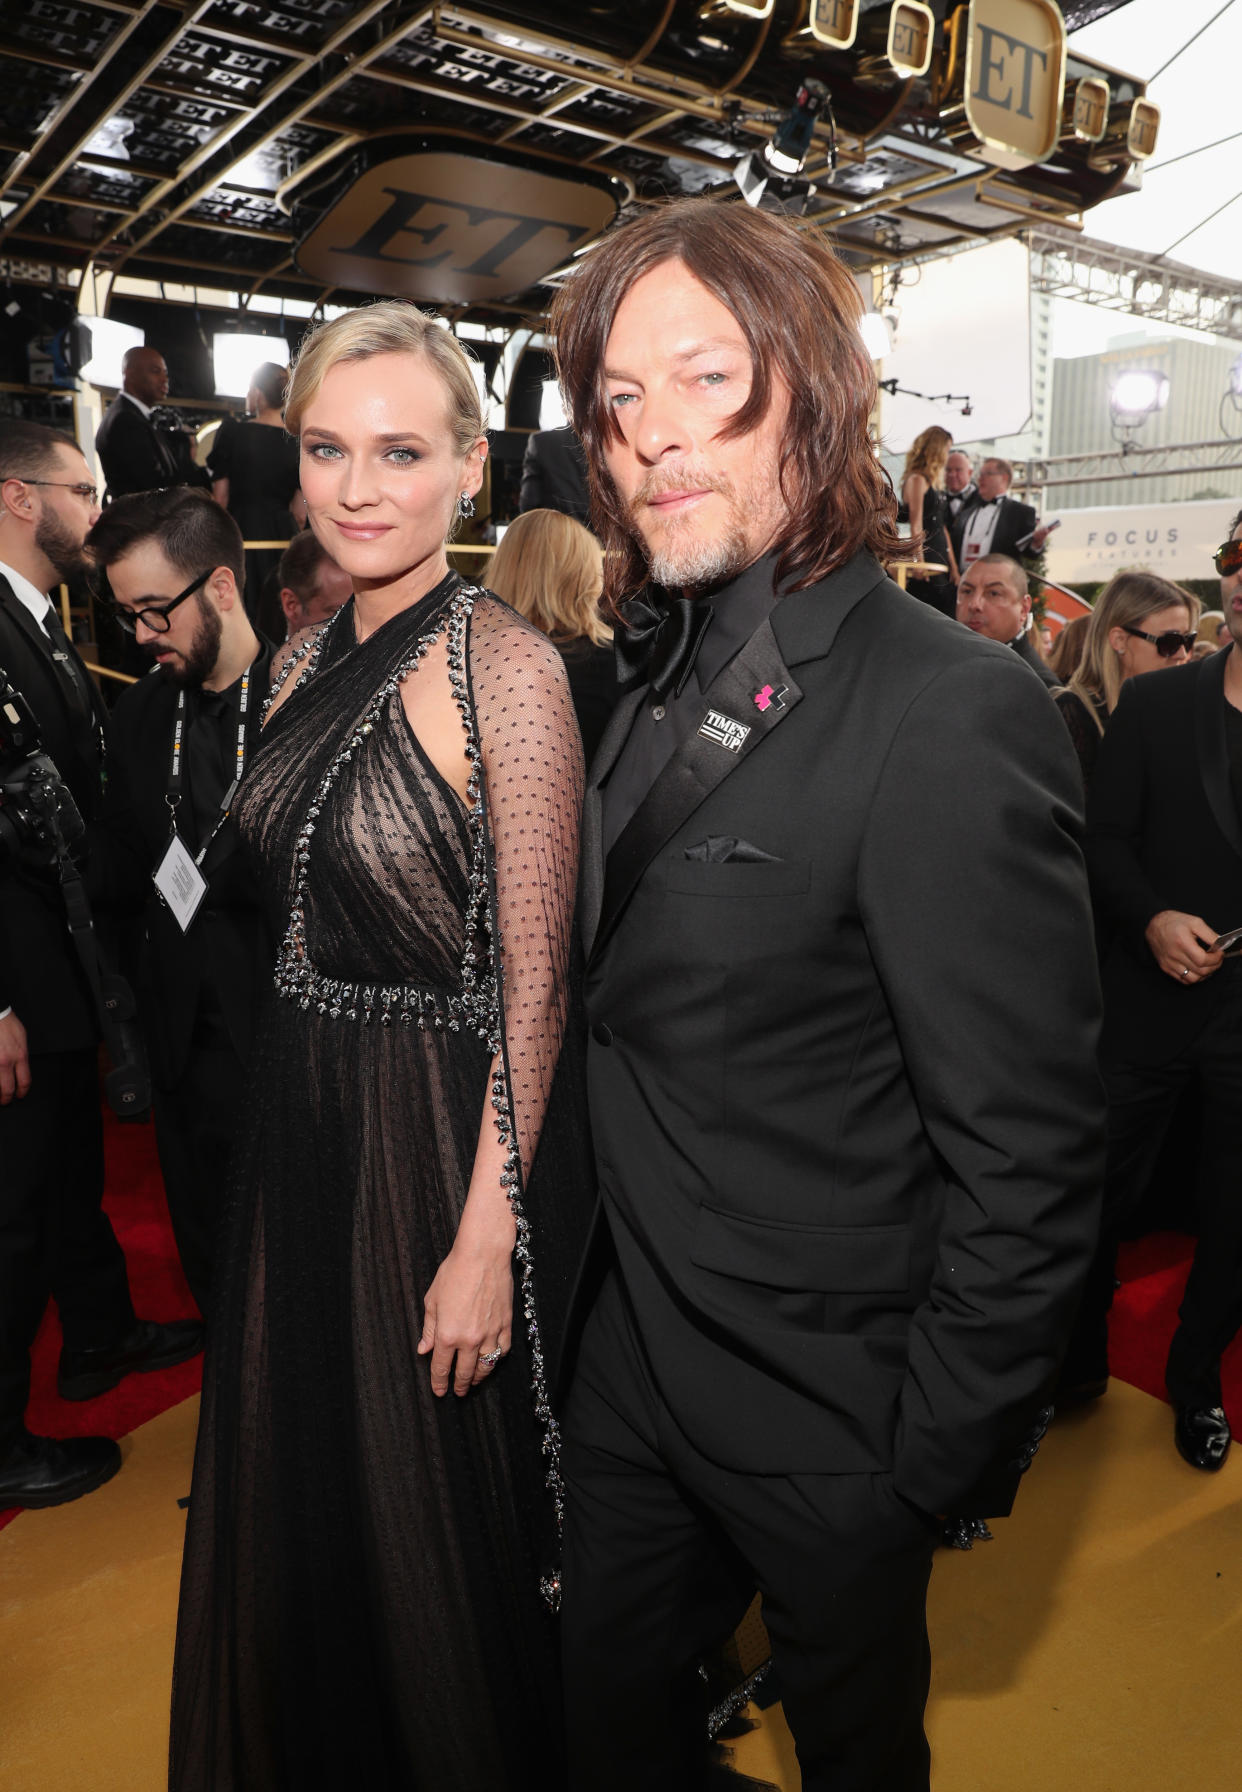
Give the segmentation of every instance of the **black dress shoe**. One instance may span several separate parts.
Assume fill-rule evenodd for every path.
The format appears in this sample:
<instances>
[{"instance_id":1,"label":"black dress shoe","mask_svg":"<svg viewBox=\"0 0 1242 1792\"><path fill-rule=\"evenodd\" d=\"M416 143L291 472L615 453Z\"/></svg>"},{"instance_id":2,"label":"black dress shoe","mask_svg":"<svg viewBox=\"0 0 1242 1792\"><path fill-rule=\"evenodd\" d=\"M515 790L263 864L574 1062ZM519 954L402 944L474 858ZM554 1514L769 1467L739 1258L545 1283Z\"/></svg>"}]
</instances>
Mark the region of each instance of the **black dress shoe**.
<instances>
[{"instance_id":1,"label":"black dress shoe","mask_svg":"<svg viewBox=\"0 0 1242 1792\"><path fill-rule=\"evenodd\" d=\"M57 1386L61 1398L71 1401L85 1400L111 1390L130 1372L151 1372L176 1365L199 1353L203 1347L203 1326L200 1320L159 1324L148 1321L137 1321L129 1333L112 1346L76 1351L62 1350L59 1362Z\"/></svg>"},{"instance_id":2,"label":"black dress shoe","mask_svg":"<svg viewBox=\"0 0 1242 1792\"><path fill-rule=\"evenodd\" d=\"M1209 1408L1177 1407L1175 1417L1175 1441L1177 1449L1188 1464L1200 1470L1214 1472L1220 1469L1228 1454L1231 1440L1231 1431L1223 1409L1217 1406Z\"/></svg>"},{"instance_id":3,"label":"black dress shoe","mask_svg":"<svg viewBox=\"0 0 1242 1792\"><path fill-rule=\"evenodd\" d=\"M43 1438L24 1431L0 1460L0 1509L15 1507L32 1508L51 1507L77 1498L103 1485L120 1469L122 1457L118 1444L110 1438L96 1437L61 1439Z\"/></svg>"}]
</instances>

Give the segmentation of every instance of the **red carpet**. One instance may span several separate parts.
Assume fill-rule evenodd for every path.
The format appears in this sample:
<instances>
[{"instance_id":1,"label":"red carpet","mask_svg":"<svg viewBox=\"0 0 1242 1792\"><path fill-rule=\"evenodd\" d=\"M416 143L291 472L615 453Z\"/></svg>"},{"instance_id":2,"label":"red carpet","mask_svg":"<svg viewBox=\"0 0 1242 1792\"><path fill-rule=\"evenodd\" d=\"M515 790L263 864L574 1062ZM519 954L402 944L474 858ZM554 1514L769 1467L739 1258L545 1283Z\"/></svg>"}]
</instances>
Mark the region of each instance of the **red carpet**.
<instances>
[{"instance_id":1,"label":"red carpet","mask_svg":"<svg viewBox=\"0 0 1242 1792\"><path fill-rule=\"evenodd\" d=\"M105 1115L108 1192L104 1201L127 1259L133 1301L140 1317L162 1320L195 1316L197 1312L181 1271L171 1233L151 1125L123 1125ZM1188 1270L1194 1240L1183 1234L1163 1231L1123 1246L1118 1273L1123 1281L1113 1308L1110 1345L1113 1374L1152 1395L1164 1399L1163 1366ZM114 1391L90 1401L66 1404L56 1395L55 1380L61 1331L53 1307L48 1308L34 1348L27 1425L36 1433L65 1436L100 1433L119 1438L200 1389L202 1357L166 1371L126 1377ZM1235 1430L1242 1436L1242 1336L1227 1353L1224 1363L1224 1403ZM0 1528L18 1514L0 1511Z\"/></svg>"},{"instance_id":2,"label":"red carpet","mask_svg":"<svg viewBox=\"0 0 1242 1792\"><path fill-rule=\"evenodd\" d=\"M164 1321L197 1316L197 1309L183 1277L172 1236L157 1157L153 1124L121 1124L105 1113L106 1186L105 1205L126 1257L133 1303L140 1318ZM126 1376L115 1390L86 1402L63 1402L56 1393L56 1371L61 1341L60 1325L53 1305L48 1306L32 1354L32 1389L26 1417L27 1428L38 1434L57 1436L101 1434L119 1438L200 1390L202 1356L168 1370ZM18 1514L11 1510L0 1513L0 1528Z\"/></svg>"},{"instance_id":3,"label":"red carpet","mask_svg":"<svg viewBox=\"0 0 1242 1792\"><path fill-rule=\"evenodd\" d=\"M1122 1284L1114 1302L1110 1332L1110 1361L1113 1374L1146 1392L1165 1399L1164 1366L1193 1252L1194 1238L1182 1233L1159 1232L1122 1246L1118 1271ZM1226 1353L1222 1364L1223 1404L1235 1433L1242 1437L1242 1334Z\"/></svg>"}]
</instances>

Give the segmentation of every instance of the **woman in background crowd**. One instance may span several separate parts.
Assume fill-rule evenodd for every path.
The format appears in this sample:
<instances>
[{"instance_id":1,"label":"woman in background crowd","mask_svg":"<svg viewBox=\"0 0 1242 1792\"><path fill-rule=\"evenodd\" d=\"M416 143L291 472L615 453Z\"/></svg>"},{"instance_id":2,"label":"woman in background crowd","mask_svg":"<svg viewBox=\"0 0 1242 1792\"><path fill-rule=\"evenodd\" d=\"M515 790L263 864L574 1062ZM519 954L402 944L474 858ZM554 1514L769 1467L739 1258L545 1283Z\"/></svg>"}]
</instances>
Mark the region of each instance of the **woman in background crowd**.
<instances>
[{"instance_id":1,"label":"woman in background crowd","mask_svg":"<svg viewBox=\"0 0 1242 1792\"><path fill-rule=\"evenodd\" d=\"M1132 676L1187 663L1195 643L1200 604L1194 595L1153 573L1137 571L1118 574L1097 599L1087 623L1081 660L1066 688L1054 695L1079 758L1084 784L1089 784L1101 737L1120 696L1122 684Z\"/></svg>"},{"instance_id":2,"label":"woman in background crowd","mask_svg":"<svg viewBox=\"0 0 1242 1792\"><path fill-rule=\"evenodd\" d=\"M1090 617L1084 615L1072 619L1062 627L1046 657L1047 663L1062 685L1068 684L1081 663Z\"/></svg>"},{"instance_id":3,"label":"woman in background crowd","mask_svg":"<svg viewBox=\"0 0 1242 1792\"><path fill-rule=\"evenodd\" d=\"M602 549L593 535L575 519L550 509L534 509L519 516L508 528L493 557L488 577L488 587L548 636L563 655L588 765L594 754L618 696L611 630L602 619L599 605L603 573Z\"/></svg>"},{"instance_id":4,"label":"woman in background crowd","mask_svg":"<svg viewBox=\"0 0 1242 1792\"><path fill-rule=\"evenodd\" d=\"M1202 611L1199 619L1197 632L1199 644L1207 644L1214 652L1230 644L1230 636L1223 611L1216 609Z\"/></svg>"},{"instance_id":5,"label":"woman in background crowd","mask_svg":"<svg viewBox=\"0 0 1242 1792\"><path fill-rule=\"evenodd\" d=\"M954 441L949 433L940 426L930 426L917 436L907 455L900 492L913 536L923 535L922 560L948 568L946 572L923 578L909 577L907 591L950 616L955 615L955 591L959 576L948 533L948 499L944 487L945 466Z\"/></svg>"},{"instance_id":6,"label":"woman in background crowd","mask_svg":"<svg viewBox=\"0 0 1242 1792\"><path fill-rule=\"evenodd\" d=\"M213 495L236 520L245 540L290 541L306 521L306 512L299 488L299 456L296 442L285 431L283 411L289 372L269 361L256 368L246 398L246 420L230 418L221 423L207 458ZM261 601L265 579L279 564L281 549L247 550L246 609L253 622L274 641L284 638L278 613L262 614Z\"/></svg>"},{"instance_id":7,"label":"woman in background crowd","mask_svg":"<svg viewBox=\"0 0 1242 1792\"><path fill-rule=\"evenodd\" d=\"M448 569L445 539L480 487L487 444L471 362L454 337L410 304L385 302L352 311L315 331L301 350L288 395L312 529L352 580L353 598L283 651L260 746L237 798L236 818L283 938L236 1143L233 1207L206 1375L183 1572L173 1689L171 1784L175 1792L359 1787L371 1792L532 1792L563 1780L554 1602L559 1434L548 1403L555 1370L556 1307L585 1238L591 1183L571 1153L581 1132L549 1109L565 1025L582 781L581 750L562 659L537 629Z\"/></svg>"}]
</instances>

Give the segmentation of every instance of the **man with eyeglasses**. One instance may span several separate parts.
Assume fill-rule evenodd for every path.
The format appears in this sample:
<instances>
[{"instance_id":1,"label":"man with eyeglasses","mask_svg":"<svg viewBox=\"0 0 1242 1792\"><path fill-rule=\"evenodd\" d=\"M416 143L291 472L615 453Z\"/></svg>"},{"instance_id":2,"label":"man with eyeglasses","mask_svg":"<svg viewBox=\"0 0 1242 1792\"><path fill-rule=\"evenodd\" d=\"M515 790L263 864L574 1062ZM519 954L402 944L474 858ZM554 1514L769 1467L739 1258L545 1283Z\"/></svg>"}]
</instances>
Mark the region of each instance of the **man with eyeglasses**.
<instances>
[{"instance_id":1,"label":"man with eyeglasses","mask_svg":"<svg viewBox=\"0 0 1242 1792\"><path fill-rule=\"evenodd\" d=\"M58 1383L63 1397L82 1400L112 1387L128 1372L168 1367L202 1348L198 1322L161 1326L135 1318L124 1258L101 1204L104 1176L96 1010L67 928L64 903L54 870L33 867L11 855L0 856L0 1508L51 1506L86 1494L116 1473L122 1458L115 1442L104 1437L46 1438L29 1433L23 1421L31 1383L29 1351L50 1292L57 1302L64 1340ZM40 425L7 419L0 422L0 666L34 712L44 746L88 822L99 805L105 711L46 593L82 570L82 543L100 511L92 475L73 437Z\"/></svg>"},{"instance_id":2,"label":"man with eyeglasses","mask_svg":"<svg viewBox=\"0 0 1242 1792\"><path fill-rule=\"evenodd\" d=\"M1232 1438L1221 1400L1220 1357L1242 1325L1242 1201L1239 1197L1239 1115L1242 1111L1242 957L1228 935L1242 928L1242 517L1240 510L1215 560L1231 642L1227 649L1161 674L1128 679L1101 743L1089 793L1087 855L1097 909L1109 941L1102 966L1106 1011L1100 1056L1109 1098L1109 1163L1106 1177L1104 1239L1115 1238L1147 1186L1179 1097L1191 1085L1203 1093L1197 1245L1166 1366L1166 1385L1175 1413L1175 1446L1192 1468L1212 1472L1222 1467ZM1112 1259L1106 1248L1088 1286L1079 1331L1095 1314L1101 1337L1112 1290ZM1100 1381L1083 1392L1101 1392L1108 1369L1102 1353Z\"/></svg>"},{"instance_id":3,"label":"man with eyeglasses","mask_svg":"<svg viewBox=\"0 0 1242 1792\"><path fill-rule=\"evenodd\" d=\"M273 649L252 627L241 599L245 579L242 537L232 517L206 493L181 488L120 498L105 511L87 539L86 554L110 593L117 621L159 669L122 695L113 712L109 788L92 862L93 887L98 897L144 913L144 943L138 997L150 1047L157 1142L172 1223L185 1274L201 1310L209 1308L219 1213L258 999L269 983L274 953L258 889L230 819L233 794L256 746Z\"/></svg>"}]
</instances>

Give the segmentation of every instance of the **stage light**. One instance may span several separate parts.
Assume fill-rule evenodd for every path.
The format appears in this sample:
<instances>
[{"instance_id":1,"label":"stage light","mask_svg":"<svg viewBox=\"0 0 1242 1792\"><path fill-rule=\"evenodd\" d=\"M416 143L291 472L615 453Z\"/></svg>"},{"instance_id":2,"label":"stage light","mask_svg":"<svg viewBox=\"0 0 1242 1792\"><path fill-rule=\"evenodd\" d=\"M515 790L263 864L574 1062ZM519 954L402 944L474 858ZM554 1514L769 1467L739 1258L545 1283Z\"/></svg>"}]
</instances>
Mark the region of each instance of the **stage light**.
<instances>
[{"instance_id":1,"label":"stage light","mask_svg":"<svg viewBox=\"0 0 1242 1792\"><path fill-rule=\"evenodd\" d=\"M753 206L758 206L766 189L768 176L757 156L753 153L745 156L734 166L733 177L747 203Z\"/></svg>"},{"instance_id":2,"label":"stage light","mask_svg":"<svg viewBox=\"0 0 1242 1792\"><path fill-rule=\"evenodd\" d=\"M868 310L863 316L860 326L860 332L864 346L872 360L881 360L891 353L893 346L893 338L891 326L887 318L878 311Z\"/></svg>"},{"instance_id":3,"label":"stage light","mask_svg":"<svg viewBox=\"0 0 1242 1792\"><path fill-rule=\"evenodd\" d=\"M538 428L542 430L556 429L566 426L568 422L558 381L553 380L542 381Z\"/></svg>"},{"instance_id":4,"label":"stage light","mask_svg":"<svg viewBox=\"0 0 1242 1792\"><path fill-rule=\"evenodd\" d=\"M1129 369L1119 373L1110 391L1110 408L1115 418L1142 419L1164 408L1168 400L1170 380L1166 374L1152 369Z\"/></svg>"},{"instance_id":5,"label":"stage light","mask_svg":"<svg viewBox=\"0 0 1242 1792\"><path fill-rule=\"evenodd\" d=\"M828 100L828 90L824 83L815 79L807 79L799 87L793 105L778 126L771 141L764 147L763 157L773 171L786 177L798 174L805 164L812 140L817 116Z\"/></svg>"},{"instance_id":6,"label":"stage light","mask_svg":"<svg viewBox=\"0 0 1242 1792\"><path fill-rule=\"evenodd\" d=\"M79 322L89 334L90 349L80 368L80 379L98 387L120 389L122 381L122 359L127 349L145 345L145 331L141 328L122 323L109 317L80 317Z\"/></svg>"},{"instance_id":7,"label":"stage light","mask_svg":"<svg viewBox=\"0 0 1242 1792\"><path fill-rule=\"evenodd\" d=\"M227 332L218 332L213 335L213 368L214 392L219 396L244 398L250 389L255 370L264 362L273 362L282 367L288 367L290 356L289 345L283 337Z\"/></svg>"}]
</instances>

